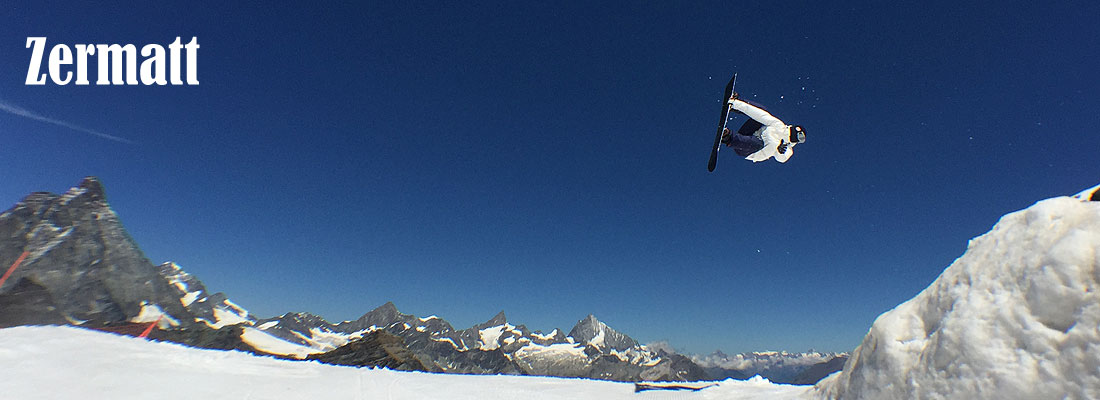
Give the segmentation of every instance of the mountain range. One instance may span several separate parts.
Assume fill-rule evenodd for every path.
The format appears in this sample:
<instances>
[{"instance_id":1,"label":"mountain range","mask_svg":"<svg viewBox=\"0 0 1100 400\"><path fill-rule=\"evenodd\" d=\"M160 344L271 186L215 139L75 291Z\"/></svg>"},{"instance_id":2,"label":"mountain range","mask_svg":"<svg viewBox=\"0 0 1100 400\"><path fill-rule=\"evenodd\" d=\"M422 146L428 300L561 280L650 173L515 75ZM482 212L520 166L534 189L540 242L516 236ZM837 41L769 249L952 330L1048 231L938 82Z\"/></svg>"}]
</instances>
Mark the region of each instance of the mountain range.
<instances>
[{"instance_id":1,"label":"mountain range","mask_svg":"<svg viewBox=\"0 0 1100 400\"><path fill-rule=\"evenodd\" d=\"M154 264L144 256L106 200L104 188L98 179L90 177L61 195L36 191L0 215L0 264L24 258L0 289L0 327L41 324L66 324L126 333L133 324L156 323L161 329L149 337L203 347L241 350L293 359L313 359L328 363L454 373L535 375L590 378L621 381L691 381L732 377L742 379L758 374L780 383L811 379L801 374L810 370L817 379L841 368L845 355L814 353L752 353L730 356L721 353L690 357L656 346L646 346L589 315L579 320L567 333L557 328L545 333L508 321L503 311L484 322L463 330L436 316L418 317L400 312L393 303L385 303L353 321L330 322L310 313L287 313L273 318L257 318L222 293L210 292L199 279L174 263Z\"/></svg>"}]
</instances>

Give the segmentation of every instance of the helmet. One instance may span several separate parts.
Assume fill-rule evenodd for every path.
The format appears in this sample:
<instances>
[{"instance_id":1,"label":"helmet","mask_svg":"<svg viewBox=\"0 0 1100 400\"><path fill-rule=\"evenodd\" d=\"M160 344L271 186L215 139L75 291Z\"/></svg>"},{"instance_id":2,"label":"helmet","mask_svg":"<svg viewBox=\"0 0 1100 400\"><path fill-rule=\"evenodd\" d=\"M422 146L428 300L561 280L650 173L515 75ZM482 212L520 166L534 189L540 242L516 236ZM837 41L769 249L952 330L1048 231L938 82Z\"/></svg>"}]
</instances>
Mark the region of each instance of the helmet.
<instances>
[{"instance_id":1,"label":"helmet","mask_svg":"<svg viewBox=\"0 0 1100 400\"><path fill-rule=\"evenodd\" d=\"M804 143L806 139L805 138L805 132L804 128L799 125L794 125L790 127L790 136L789 138L792 143Z\"/></svg>"}]
</instances>

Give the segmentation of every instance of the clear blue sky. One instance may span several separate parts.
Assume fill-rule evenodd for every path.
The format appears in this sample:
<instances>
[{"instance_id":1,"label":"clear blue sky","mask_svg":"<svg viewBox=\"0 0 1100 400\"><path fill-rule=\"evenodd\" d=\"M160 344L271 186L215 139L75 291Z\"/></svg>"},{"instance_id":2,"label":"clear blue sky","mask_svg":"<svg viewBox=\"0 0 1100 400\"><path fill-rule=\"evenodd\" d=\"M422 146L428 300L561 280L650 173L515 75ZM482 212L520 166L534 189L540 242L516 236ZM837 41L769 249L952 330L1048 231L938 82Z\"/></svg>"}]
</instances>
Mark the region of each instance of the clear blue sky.
<instances>
[{"instance_id":1,"label":"clear blue sky","mask_svg":"<svg viewBox=\"0 0 1100 400\"><path fill-rule=\"evenodd\" d=\"M0 207L6 208L31 191L64 191L86 175L100 176L116 211L152 262L173 261L261 317L296 311L311 311L334 321L352 319L389 300L406 313L440 316L463 328L487 320L503 308L512 322L543 330L569 327L589 313L644 342L667 340L682 351L852 350L876 316L918 293L965 250L967 240L988 230L1000 216L1044 198L1074 193L1100 181L1099 87L1100 35L1096 2L919 2L738 4L718 1L591 4L424 2L420 5L308 3L304 8L234 6L234 2L105 6L28 2L0 5L0 101L70 124L130 140L130 145L9 113L0 113ZM45 36L55 43L168 43L178 36L199 38L198 86L26 86L28 36ZM736 70L739 90L786 121L805 125L809 137L787 164L748 162L724 151L714 174L705 168L725 81Z\"/></svg>"}]
</instances>

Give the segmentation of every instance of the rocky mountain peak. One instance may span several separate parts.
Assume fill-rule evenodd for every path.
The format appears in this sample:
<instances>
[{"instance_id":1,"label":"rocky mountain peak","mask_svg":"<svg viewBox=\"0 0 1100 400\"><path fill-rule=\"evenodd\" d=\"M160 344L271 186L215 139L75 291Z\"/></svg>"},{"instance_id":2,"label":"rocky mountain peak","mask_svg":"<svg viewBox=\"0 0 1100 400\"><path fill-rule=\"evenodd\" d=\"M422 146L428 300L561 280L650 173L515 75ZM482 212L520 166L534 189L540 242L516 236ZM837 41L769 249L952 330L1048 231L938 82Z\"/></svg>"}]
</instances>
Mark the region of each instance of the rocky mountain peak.
<instances>
[{"instance_id":1,"label":"rocky mountain peak","mask_svg":"<svg viewBox=\"0 0 1100 400\"><path fill-rule=\"evenodd\" d=\"M481 324L476 325L474 328L477 329L482 329L506 324L507 320L504 311L501 311L489 320Z\"/></svg>"},{"instance_id":2,"label":"rocky mountain peak","mask_svg":"<svg viewBox=\"0 0 1100 400\"><path fill-rule=\"evenodd\" d=\"M613 329L599 320L594 315L590 314L588 316L577 323L570 332L568 336L572 337L579 342L584 344L610 348L618 350L625 350L640 345L637 341L632 338Z\"/></svg>"},{"instance_id":3,"label":"rocky mountain peak","mask_svg":"<svg viewBox=\"0 0 1100 400\"><path fill-rule=\"evenodd\" d=\"M89 176L84 178L78 186L78 187L70 190L82 189L83 191L82 195L86 196L90 199L99 200L106 200L104 187L98 178L93 176Z\"/></svg>"},{"instance_id":4,"label":"rocky mountain peak","mask_svg":"<svg viewBox=\"0 0 1100 400\"><path fill-rule=\"evenodd\" d=\"M367 329L372 326L379 327L385 327L396 322L408 320L414 318L410 315L402 314L392 302L386 302L386 303L366 313L354 322L348 323L341 323L337 325L341 330L352 331Z\"/></svg>"},{"instance_id":5,"label":"rocky mountain peak","mask_svg":"<svg viewBox=\"0 0 1100 400\"><path fill-rule=\"evenodd\" d=\"M570 336L579 339L579 338L574 332L584 337L586 332L590 332L594 334L603 329L607 328L607 326L596 318L593 314L590 314L579 321L570 332Z\"/></svg>"},{"instance_id":6,"label":"rocky mountain peak","mask_svg":"<svg viewBox=\"0 0 1100 400\"><path fill-rule=\"evenodd\" d=\"M403 315L397 308L393 302L386 302L386 303L370 311L365 315L370 315L376 318L382 319L390 321L398 319Z\"/></svg>"},{"instance_id":7,"label":"rocky mountain peak","mask_svg":"<svg viewBox=\"0 0 1100 400\"><path fill-rule=\"evenodd\" d=\"M15 270L12 280L25 278L44 288L56 302L54 306L57 312L72 321L93 321L100 323L126 321L138 316L147 305L155 305L162 311L187 323L193 319L181 317L188 314L180 302L176 289L158 277L158 270L145 256L125 231L119 218L107 205L103 185L95 177L86 177L78 186L71 188L62 195L39 192L30 194L14 207L0 215L0 238L7 238L0 241L0 260L13 260L26 250L29 254L19 269Z\"/></svg>"},{"instance_id":8,"label":"rocky mountain peak","mask_svg":"<svg viewBox=\"0 0 1100 400\"><path fill-rule=\"evenodd\" d=\"M368 313L373 313L381 315L395 315L400 313L393 302L387 302L371 311Z\"/></svg>"}]
</instances>

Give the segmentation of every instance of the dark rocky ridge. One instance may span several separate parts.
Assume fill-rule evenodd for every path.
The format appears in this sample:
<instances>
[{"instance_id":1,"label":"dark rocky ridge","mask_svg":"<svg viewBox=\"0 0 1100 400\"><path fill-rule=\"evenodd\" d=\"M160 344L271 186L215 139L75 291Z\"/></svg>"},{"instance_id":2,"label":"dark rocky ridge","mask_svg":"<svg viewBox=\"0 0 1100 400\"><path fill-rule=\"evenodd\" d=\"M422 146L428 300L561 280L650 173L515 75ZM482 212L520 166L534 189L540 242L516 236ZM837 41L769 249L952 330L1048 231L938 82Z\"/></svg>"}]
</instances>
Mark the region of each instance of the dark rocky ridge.
<instances>
[{"instance_id":1,"label":"dark rocky ridge","mask_svg":"<svg viewBox=\"0 0 1100 400\"><path fill-rule=\"evenodd\" d=\"M313 355L307 359L335 365L383 367L395 370L422 371L428 370L405 345L401 337L382 331L374 331L365 337L351 342L334 350L325 353Z\"/></svg>"}]
</instances>

